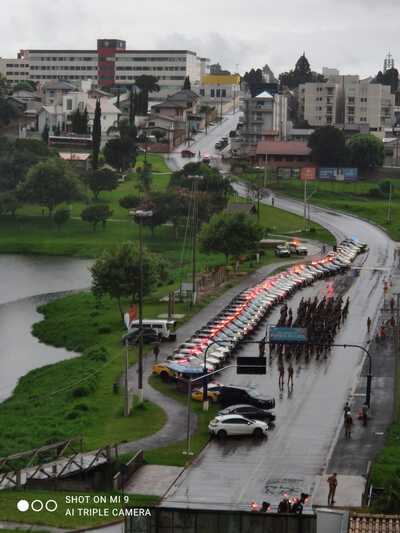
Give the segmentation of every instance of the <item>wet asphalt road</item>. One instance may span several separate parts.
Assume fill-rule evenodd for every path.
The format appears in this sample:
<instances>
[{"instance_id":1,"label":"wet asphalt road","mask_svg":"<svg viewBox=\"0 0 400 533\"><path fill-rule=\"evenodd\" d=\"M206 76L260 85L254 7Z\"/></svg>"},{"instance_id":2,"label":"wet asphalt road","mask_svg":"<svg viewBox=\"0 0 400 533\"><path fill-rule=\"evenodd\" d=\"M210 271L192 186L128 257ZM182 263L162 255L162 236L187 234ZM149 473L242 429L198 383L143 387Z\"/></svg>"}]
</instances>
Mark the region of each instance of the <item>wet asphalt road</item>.
<instances>
[{"instance_id":1,"label":"wet asphalt road","mask_svg":"<svg viewBox=\"0 0 400 533\"><path fill-rule=\"evenodd\" d=\"M294 387L292 394L285 388L283 394L279 393L276 359L272 359L267 376L236 376L232 370L222 375L220 381L226 384L231 383L256 386L260 392L276 398L276 428L270 432L268 440L256 442L251 439L232 439L225 442L211 441L192 466L188 468L168 492L164 500L165 505L200 507L229 508L247 507L251 500L261 501L265 499L274 504L278 503L284 491L295 494L304 491L312 494L317 477L323 473L327 465L343 415L343 405L355 386L362 366L363 358L361 350L337 348L325 360L296 363ZM366 340L366 316L375 317L383 299L383 280L389 276L394 257L394 244L380 229L354 217L339 214L318 208L311 208L311 218L331 230L338 238L355 236L369 244L369 252L358 259L364 266L359 276L353 279L348 293L351 301L349 317L335 339L336 343L364 344ZM302 296L324 295L327 289L326 282L318 282L311 288L299 292L289 301L293 308ZM289 200L277 198L275 206L303 215L303 204ZM255 351L248 346L241 351L241 355L251 355ZM269 317L270 323L274 323L277 311ZM338 276L335 283L341 283Z\"/></svg>"}]
</instances>

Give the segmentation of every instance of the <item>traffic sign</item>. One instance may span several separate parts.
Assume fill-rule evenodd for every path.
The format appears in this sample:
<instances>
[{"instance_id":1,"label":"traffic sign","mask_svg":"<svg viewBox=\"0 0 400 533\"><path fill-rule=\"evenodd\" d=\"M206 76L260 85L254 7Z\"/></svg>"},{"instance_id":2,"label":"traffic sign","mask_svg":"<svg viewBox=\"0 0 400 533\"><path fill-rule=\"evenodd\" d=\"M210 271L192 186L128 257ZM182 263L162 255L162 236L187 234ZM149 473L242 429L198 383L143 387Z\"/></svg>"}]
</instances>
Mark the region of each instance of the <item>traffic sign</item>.
<instances>
[{"instance_id":1,"label":"traffic sign","mask_svg":"<svg viewBox=\"0 0 400 533\"><path fill-rule=\"evenodd\" d=\"M266 374L266 369L267 359L264 357L237 357L237 374Z\"/></svg>"},{"instance_id":2,"label":"traffic sign","mask_svg":"<svg viewBox=\"0 0 400 533\"><path fill-rule=\"evenodd\" d=\"M282 327L272 326L270 328L269 341L275 343L287 344L306 343L307 341L307 330L304 328L296 328Z\"/></svg>"}]
</instances>

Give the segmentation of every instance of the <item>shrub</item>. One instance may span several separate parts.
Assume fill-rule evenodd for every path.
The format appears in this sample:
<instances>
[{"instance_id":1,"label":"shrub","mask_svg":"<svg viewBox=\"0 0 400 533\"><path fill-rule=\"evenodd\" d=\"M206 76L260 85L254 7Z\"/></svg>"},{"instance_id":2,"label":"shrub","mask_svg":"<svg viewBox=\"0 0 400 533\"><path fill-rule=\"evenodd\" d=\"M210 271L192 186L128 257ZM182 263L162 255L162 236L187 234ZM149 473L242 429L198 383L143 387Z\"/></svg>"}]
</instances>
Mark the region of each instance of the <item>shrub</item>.
<instances>
[{"instance_id":1,"label":"shrub","mask_svg":"<svg viewBox=\"0 0 400 533\"><path fill-rule=\"evenodd\" d=\"M105 326L100 326L97 331L98 331L99 334L106 334L111 333L112 330L110 326L104 325Z\"/></svg>"},{"instance_id":2,"label":"shrub","mask_svg":"<svg viewBox=\"0 0 400 533\"><path fill-rule=\"evenodd\" d=\"M83 352L83 356L84 356L94 361L102 361L104 362L108 360L109 354L107 350L103 346L97 345L95 345L88 348ZM107 327L109 326L105 326L103 327Z\"/></svg>"},{"instance_id":3,"label":"shrub","mask_svg":"<svg viewBox=\"0 0 400 533\"><path fill-rule=\"evenodd\" d=\"M119 199L119 204L122 208L127 209L131 209L136 208L140 204L141 200L138 196L132 195L127 195Z\"/></svg>"}]
</instances>

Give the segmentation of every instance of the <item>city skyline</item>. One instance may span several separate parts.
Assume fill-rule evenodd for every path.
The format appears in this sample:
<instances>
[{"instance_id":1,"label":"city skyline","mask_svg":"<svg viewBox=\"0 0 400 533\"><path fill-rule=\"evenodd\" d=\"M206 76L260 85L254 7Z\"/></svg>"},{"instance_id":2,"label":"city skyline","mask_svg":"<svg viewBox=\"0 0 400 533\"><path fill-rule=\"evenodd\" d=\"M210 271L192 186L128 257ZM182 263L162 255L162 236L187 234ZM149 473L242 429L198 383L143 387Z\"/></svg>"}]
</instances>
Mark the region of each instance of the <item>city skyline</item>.
<instances>
[{"instance_id":1,"label":"city skyline","mask_svg":"<svg viewBox=\"0 0 400 533\"><path fill-rule=\"evenodd\" d=\"M140 14L136 7L124 1L110 12L109 2L90 0L83 5L77 0L72 0L67 4L60 1L38 0L34 4L29 0L4 0L3 6L7 15L0 25L3 38L0 50L1 57L15 57L20 48L85 48L94 49L97 38L116 38L126 40L129 49L162 48L189 49L220 63L226 68L243 73L251 67L261 67L267 62L276 75L291 68L304 50L313 70L320 71L323 66L339 68L342 73L356 73L362 76L374 75L383 68L383 61L388 51L392 53L396 64L400 54L397 35L397 21L400 14L400 5L394 0L383 0L377 5L369 0L354 0L350 5L342 0L319 2L315 0L304 0L300 7L295 0L288 0L285 11L275 5L270 6L258 0L249 7L241 0L232 0L228 6L205 0L201 8L193 2L182 4L177 0L171 0L168 4L157 1L140 7Z\"/></svg>"}]
</instances>

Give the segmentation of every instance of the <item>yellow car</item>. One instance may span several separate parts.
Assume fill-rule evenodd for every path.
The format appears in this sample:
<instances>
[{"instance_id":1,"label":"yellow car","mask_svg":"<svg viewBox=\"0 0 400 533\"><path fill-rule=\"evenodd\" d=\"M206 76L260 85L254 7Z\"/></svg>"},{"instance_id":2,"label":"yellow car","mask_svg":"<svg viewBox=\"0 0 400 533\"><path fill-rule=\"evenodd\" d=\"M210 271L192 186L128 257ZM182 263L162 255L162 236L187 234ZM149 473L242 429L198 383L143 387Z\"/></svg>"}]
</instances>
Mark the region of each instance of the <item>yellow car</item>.
<instances>
[{"instance_id":1,"label":"yellow car","mask_svg":"<svg viewBox=\"0 0 400 533\"><path fill-rule=\"evenodd\" d=\"M220 391L219 392L221 385L219 384L209 384L208 386L207 393L208 399L212 401L213 402L217 402L219 397ZM192 399L198 401L203 401L203 388L199 388L192 391Z\"/></svg>"},{"instance_id":2,"label":"yellow car","mask_svg":"<svg viewBox=\"0 0 400 533\"><path fill-rule=\"evenodd\" d=\"M163 379L167 380L168 379L175 378L176 376L175 372L165 363L155 363L152 368L152 370L153 374L158 375Z\"/></svg>"}]
</instances>

